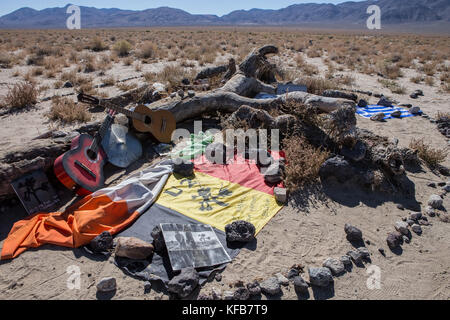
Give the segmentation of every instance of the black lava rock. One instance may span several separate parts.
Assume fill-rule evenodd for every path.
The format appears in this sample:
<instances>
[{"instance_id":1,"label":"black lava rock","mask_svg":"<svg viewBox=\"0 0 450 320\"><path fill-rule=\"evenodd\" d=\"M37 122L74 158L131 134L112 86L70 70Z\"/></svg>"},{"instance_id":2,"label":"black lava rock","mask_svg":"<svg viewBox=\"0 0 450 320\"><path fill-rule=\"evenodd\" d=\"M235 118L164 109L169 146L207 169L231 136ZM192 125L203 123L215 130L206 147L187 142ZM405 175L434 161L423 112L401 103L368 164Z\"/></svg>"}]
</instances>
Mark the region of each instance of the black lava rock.
<instances>
[{"instance_id":1,"label":"black lava rock","mask_svg":"<svg viewBox=\"0 0 450 320\"><path fill-rule=\"evenodd\" d=\"M199 283L199 275L194 268L186 268L181 270L181 273L170 280L168 284L168 291L176 295L181 298L185 298L189 296L197 287Z\"/></svg>"},{"instance_id":2,"label":"black lava rock","mask_svg":"<svg viewBox=\"0 0 450 320\"><path fill-rule=\"evenodd\" d=\"M254 240L255 233L255 229L254 225L246 221L239 220L225 226L226 237L227 241L234 242L250 242Z\"/></svg>"},{"instance_id":3,"label":"black lava rock","mask_svg":"<svg viewBox=\"0 0 450 320\"><path fill-rule=\"evenodd\" d=\"M344 230L347 235L347 239L352 242L355 241L362 241L363 239L362 231L359 229L349 224L345 224Z\"/></svg>"},{"instance_id":4,"label":"black lava rock","mask_svg":"<svg viewBox=\"0 0 450 320\"><path fill-rule=\"evenodd\" d=\"M90 242L90 246L93 251L97 253L105 252L112 248L113 246L113 238L111 234L107 231L105 231L95 238Z\"/></svg>"}]
</instances>

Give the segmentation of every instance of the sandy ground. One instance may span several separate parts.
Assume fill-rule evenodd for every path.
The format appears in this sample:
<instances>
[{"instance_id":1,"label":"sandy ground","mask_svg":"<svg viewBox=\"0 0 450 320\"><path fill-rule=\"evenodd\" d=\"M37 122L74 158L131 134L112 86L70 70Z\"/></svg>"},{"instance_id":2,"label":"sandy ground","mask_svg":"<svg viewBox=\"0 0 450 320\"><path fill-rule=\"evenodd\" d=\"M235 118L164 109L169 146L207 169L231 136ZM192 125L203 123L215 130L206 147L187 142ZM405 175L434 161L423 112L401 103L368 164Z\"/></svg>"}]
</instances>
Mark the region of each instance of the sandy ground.
<instances>
[{"instance_id":1,"label":"sandy ground","mask_svg":"<svg viewBox=\"0 0 450 320\"><path fill-rule=\"evenodd\" d=\"M311 299L450 299L450 225L442 222L437 218L429 218L432 226L425 227L422 237L414 235L411 244L404 244L402 253L394 254L388 249L386 243L387 233L394 231L394 223L410 213L396 208L400 202L408 209L424 210L429 196L440 191L426 186L430 182L445 182L447 178L436 175L424 167L422 171L408 174L409 179L415 184L415 194L409 198L396 194L366 193L355 188L330 188L323 190L304 190L291 199L289 205L280 211L258 236L257 249L251 250L244 249L225 270L221 283L214 280L206 284L202 292L208 292L213 288L230 291L230 286L238 280L249 282L255 279L265 279L278 272L286 272L293 264L303 264L306 272L308 266L320 266L327 257L339 257L352 249L352 245L345 239L344 224L349 223L360 228L371 244L367 246L372 256L372 263L360 268L354 266L352 271L336 279L333 286L326 290L309 289ZM112 259L95 259L82 249L67 249L48 245L36 250L29 250L14 260L0 263L0 299L166 299L164 293L153 291L144 295L144 283L127 276L113 264ZM438 87L412 84L407 76L398 80L399 84L405 86L408 94L402 95L391 94L388 89L383 89L375 77L359 74L352 74L355 78L354 89L384 92L401 103L409 103L420 106L425 113L434 116L440 111L448 111L450 95L438 92ZM358 117L358 127L369 129L377 134L398 139L401 146L407 146L412 138L424 138L435 147L447 148L448 142L430 121L420 117L401 119L378 123ZM44 118L50 104L44 101L34 110L0 118L1 150L6 150L11 146L33 138L55 127ZM24 210L17 206L0 215L0 248L14 222L26 217ZM117 280L117 291L109 296L97 296L95 283L105 276L114 276ZM381 272L381 289L369 290L366 283L369 276L367 270L372 265L378 267ZM106 74L117 74L121 79L137 75L133 67L115 66ZM81 271L80 289L69 289L67 285L74 267ZM7 83L14 83L8 70L0 70L0 94L4 94ZM283 289L282 299L300 299L291 284ZM409 93L416 89L422 89L426 95L417 100L409 99ZM323 69L320 59L307 59L311 63L317 64ZM113 95L119 92L114 88L107 88L107 94ZM50 90L42 94L41 98L54 94L55 90ZM382 257L377 248L384 248L388 256ZM162 66L158 64L145 66L156 70ZM444 200L444 206L450 208L449 197ZM134 170L138 170L147 164L136 165ZM56 90L60 94L72 89ZM123 179L123 171L115 174ZM376 98L370 98L370 103L376 103ZM448 158L445 165L450 166Z\"/></svg>"}]
</instances>

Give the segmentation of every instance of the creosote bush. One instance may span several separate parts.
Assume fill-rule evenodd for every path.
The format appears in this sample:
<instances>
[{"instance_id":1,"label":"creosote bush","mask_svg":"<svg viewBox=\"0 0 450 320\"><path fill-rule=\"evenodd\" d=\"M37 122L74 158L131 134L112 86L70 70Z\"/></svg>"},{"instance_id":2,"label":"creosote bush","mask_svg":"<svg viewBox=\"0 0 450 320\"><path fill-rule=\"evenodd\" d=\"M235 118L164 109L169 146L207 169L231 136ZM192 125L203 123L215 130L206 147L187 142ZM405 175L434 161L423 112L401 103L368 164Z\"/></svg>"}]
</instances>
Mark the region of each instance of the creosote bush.
<instances>
[{"instance_id":1,"label":"creosote bush","mask_svg":"<svg viewBox=\"0 0 450 320\"><path fill-rule=\"evenodd\" d=\"M50 111L46 115L50 120L55 121L59 121L65 124L80 122L86 122L91 120L91 115L88 111L86 107L76 103L74 101L67 98L56 97L52 99L52 103Z\"/></svg>"},{"instance_id":2,"label":"creosote bush","mask_svg":"<svg viewBox=\"0 0 450 320\"><path fill-rule=\"evenodd\" d=\"M299 136L295 136L284 140L283 144L286 155L287 165L285 171L285 177L284 181L287 189L291 191L295 191L305 184L314 182L318 179L320 167L329 157L329 153L313 146L304 138Z\"/></svg>"},{"instance_id":3,"label":"creosote bush","mask_svg":"<svg viewBox=\"0 0 450 320\"><path fill-rule=\"evenodd\" d=\"M6 95L4 96L2 104L5 107L11 109L21 109L29 107L34 106L37 102L38 91L33 83L22 82L10 87Z\"/></svg>"},{"instance_id":4,"label":"creosote bush","mask_svg":"<svg viewBox=\"0 0 450 320\"><path fill-rule=\"evenodd\" d=\"M424 142L424 139L412 139L409 146L411 149L418 152L418 156L431 168L435 168L446 160L448 153L443 149L437 149L433 148L428 144Z\"/></svg>"},{"instance_id":5,"label":"creosote bush","mask_svg":"<svg viewBox=\"0 0 450 320\"><path fill-rule=\"evenodd\" d=\"M114 45L113 49L117 54L119 57L123 57L128 56L132 48L132 46L128 41L124 40L118 42Z\"/></svg>"}]
</instances>

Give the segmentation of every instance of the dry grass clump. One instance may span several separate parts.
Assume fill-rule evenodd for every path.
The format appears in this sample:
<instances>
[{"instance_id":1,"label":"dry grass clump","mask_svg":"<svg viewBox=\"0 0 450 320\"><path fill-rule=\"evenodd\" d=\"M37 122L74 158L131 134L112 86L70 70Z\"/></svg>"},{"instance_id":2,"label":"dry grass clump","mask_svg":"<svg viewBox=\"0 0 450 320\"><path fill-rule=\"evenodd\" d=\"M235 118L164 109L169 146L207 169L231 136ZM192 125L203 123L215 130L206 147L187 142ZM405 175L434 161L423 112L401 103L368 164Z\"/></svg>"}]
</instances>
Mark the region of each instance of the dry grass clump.
<instances>
[{"instance_id":1,"label":"dry grass clump","mask_svg":"<svg viewBox=\"0 0 450 320\"><path fill-rule=\"evenodd\" d=\"M87 122L91 120L91 115L88 111L86 107L78 104L71 100L67 98L56 97L52 99L52 103L50 111L46 115L49 119L53 121L58 121L67 124L79 122Z\"/></svg>"},{"instance_id":2,"label":"dry grass clump","mask_svg":"<svg viewBox=\"0 0 450 320\"><path fill-rule=\"evenodd\" d=\"M324 77L301 77L296 79L296 83L306 85L308 93L316 94L317 95L321 95L325 90L332 89L337 89L337 86L335 82L331 80L323 78Z\"/></svg>"},{"instance_id":3,"label":"dry grass clump","mask_svg":"<svg viewBox=\"0 0 450 320\"><path fill-rule=\"evenodd\" d=\"M34 83L21 82L9 87L7 94L3 98L2 105L7 108L11 110L16 110L25 108L33 106L37 103L38 90L36 88Z\"/></svg>"},{"instance_id":4,"label":"dry grass clump","mask_svg":"<svg viewBox=\"0 0 450 320\"><path fill-rule=\"evenodd\" d=\"M192 80L194 76L194 69L189 70L184 68L177 64L173 65L169 65L165 66L163 70L159 73L145 73L144 78L149 82L154 82L156 81L168 84L168 89L169 91L179 86L182 79L187 78L190 80Z\"/></svg>"},{"instance_id":5,"label":"dry grass clump","mask_svg":"<svg viewBox=\"0 0 450 320\"><path fill-rule=\"evenodd\" d=\"M142 44L141 48L138 53L137 56L142 59L153 59L158 57L158 49L157 45L149 41L147 41Z\"/></svg>"},{"instance_id":6,"label":"dry grass clump","mask_svg":"<svg viewBox=\"0 0 450 320\"><path fill-rule=\"evenodd\" d=\"M308 143L304 138L297 136L291 137L284 140L284 148L286 155L287 165L285 171L285 178L284 180L286 188L291 191L295 191L305 184L313 182L318 179L319 175L320 166L326 161L329 156L328 152L317 148Z\"/></svg>"},{"instance_id":7,"label":"dry grass clump","mask_svg":"<svg viewBox=\"0 0 450 320\"><path fill-rule=\"evenodd\" d=\"M5 68L9 68L11 67L12 59L10 55L8 53L4 52L0 52L0 67Z\"/></svg>"},{"instance_id":8,"label":"dry grass clump","mask_svg":"<svg viewBox=\"0 0 450 320\"><path fill-rule=\"evenodd\" d=\"M409 148L413 150L418 152L418 156L431 168L436 168L437 166L445 161L448 155L447 151L443 149L437 149L433 148L428 144L424 142L424 139L412 139L410 143Z\"/></svg>"},{"instance_id":9,"label":"dry grass clump","mask_svg":"<svg viewBox=\"0 0 450 320\"><path fill-rule=\"evenodd\" d=\"M108 47L107 45L103 43L102 39L98 37L95 37L92 41L89 47L92 51L97 52L103 51L108 49Z\"/></svg>"},{"instance_id":10,"label":"dry grass clump","mask_svg":"<svg viewBox=\"0 0 450 320\"><path fill-rule=\"evenodd\" d=\"M128 41L124 40L118 42L114 45L113 49L119 57L123 57L128 56L132 48L132 46Z\"/></svg>"},{"instance_id":11,"label":"dry grass clump","mask_svg":"<svg viewBox=\"0 0 450 320\"><path fill-rule=\"evenodd\" d=\"M385 87L391 90L392 93L399 94L405 94L406 90L406 88L405 87L400 85L396 82L391 80L381 79L379 79L378 82L380 83Z\"/></svg>"}]
</instances>

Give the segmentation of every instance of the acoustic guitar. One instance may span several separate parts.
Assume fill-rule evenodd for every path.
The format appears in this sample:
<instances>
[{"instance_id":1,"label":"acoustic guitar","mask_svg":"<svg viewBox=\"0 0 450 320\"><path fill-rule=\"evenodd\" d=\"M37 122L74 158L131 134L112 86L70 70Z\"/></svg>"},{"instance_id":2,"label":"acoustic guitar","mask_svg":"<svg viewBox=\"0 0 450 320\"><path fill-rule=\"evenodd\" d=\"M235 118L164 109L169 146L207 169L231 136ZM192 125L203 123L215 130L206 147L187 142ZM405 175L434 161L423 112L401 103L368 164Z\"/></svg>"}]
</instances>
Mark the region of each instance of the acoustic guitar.
<instances>
[{"instance_id":1,"label":"acoustic guitar","mask_svg":"<svg viewBox=\"0 0 450 320\"><path fill-rule=\"evenodd\" d=\"M115 111L110 111L94 138L87 134L82 134L74 139L71 144L71 150L70 150L56 159L54 165L54 172L59 181L67 188L74 191L81 196L86 196L103 187L105 180L103 168L107 160L107 156L101 145L101 141L112 124L114 120Z\"/></svg>"},{"instance_id":2,"label":"acoustic guitar","mask_svg":"<svg viewBox=\"0 0 450 320\"><path fill-rule=\"evenodd\" d=\"M176 127L176 121L172 113L166 110L153 110L144 105L138 105L133 111L117 105L105 100L94 97L80 92L77 97L79 102L110 109L123 114L132 119L135 129L144 133L151 133L159 142L166 143L170 143L172 139L172 134Z\"/></svg>"}]
</instances>

